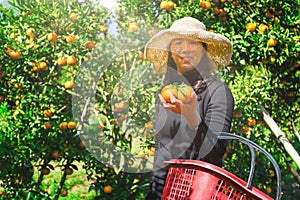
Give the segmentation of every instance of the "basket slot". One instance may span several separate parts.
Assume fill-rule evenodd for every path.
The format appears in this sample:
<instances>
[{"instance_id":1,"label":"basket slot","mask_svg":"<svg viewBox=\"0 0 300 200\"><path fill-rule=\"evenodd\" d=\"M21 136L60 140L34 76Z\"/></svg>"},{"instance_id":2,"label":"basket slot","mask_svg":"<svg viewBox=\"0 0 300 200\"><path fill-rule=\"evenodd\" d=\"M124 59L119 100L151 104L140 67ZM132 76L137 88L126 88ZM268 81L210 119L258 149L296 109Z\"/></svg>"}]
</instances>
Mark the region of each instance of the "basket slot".
<instances>
[{"instance_id":1,"label":"basket slot","mask_svg":"<svg viewBox=\"0 0 300 200\"><path fill-rule=\"evenodd\" d=\"M227 180L222 180L220 179L216 187L216 191L215 195L210 198L213 200L253 200L252 198L248 197L247 197L245 193L239 190L231 184L227 182L225 181Z\"/></svg>"},{"instance_id":2,"label":"basket slot","mask_svg":"<svg viewBox=\"0 0 300 200\"><path fill-rule=\"evenodd\" d=\"M188 200L191 192L193 180L196 173L196 169L182 168L172 168L172 166L169 170L169 174L166 181L165 189L165 193L164 198L169 200Z\"/></svg>"}]
</instances>

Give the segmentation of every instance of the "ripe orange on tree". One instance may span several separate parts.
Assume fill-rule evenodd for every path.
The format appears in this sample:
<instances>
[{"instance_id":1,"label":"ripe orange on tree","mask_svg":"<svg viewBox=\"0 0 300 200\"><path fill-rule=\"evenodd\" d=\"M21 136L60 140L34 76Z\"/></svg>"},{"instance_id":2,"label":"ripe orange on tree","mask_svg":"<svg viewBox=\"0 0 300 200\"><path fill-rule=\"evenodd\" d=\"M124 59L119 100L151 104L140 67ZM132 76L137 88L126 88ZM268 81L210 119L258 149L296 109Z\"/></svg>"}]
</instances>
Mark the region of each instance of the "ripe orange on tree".
<instances>
[{"instance_id":1,"label":"ripe orange on tree","mask_svg":"<svg viewBox=\"0 0 300 200\"><path fill-rule=\"evenodd\" d=\"M61 192L61 196L64 197L68 195L68 191L65 189L64 188Z\"/></svg>"},{"instance_id":2,"label":"ripe orange on tree","mask_svg":"<svg viewBox=\"0 0 300 200\"><path fill-rule=\"evenodd\" d=\"M75 56L69 56L67 59L67 64L71 66L77 65L76 64L77 62Z\"/></svg>"},{"instance_id":3,"label":"ripe orange on tree","mask_svg":"<svg viewBox=\"0 0 300 200\"><path fill-rule=\"evenodd\" d=\"M59 58L58 58L57 62L58 66L63 66L67 65L67 58L63 57Z\"/></svg>"},{"instance_id":4,"label":"ripe orange on tree","mask_svg":"<svg viewBox=\"0 0 300 200\"><path fill-rule=\"evenodd\" d=\"M51 154L51 156L53 159L58 159L60 156L58 151L57 150L55 151Z\"/></svg>"},{"instance_id":5,"label":"ripe orange on tree","mask_svg":"<svg viewBox=\"0 0 300 200\"><path fill-rule=\"evenodd\" d=\"M48 41L53 42L57 42L58 37L56 33L54 32L50 33L47 35L47 37Z\"/></svg>"},{"instance_id":6,"label":"ripe orange on tree","mask_svg":"<svg viewBox=\"0 0 300 200\"><path fill-rule=\"evenodd\" d=\"M110 185L108 185L103 188L104 193L109 194L112 192L112 186Z\"/></svg>"},{"instance_id":7,"label":"ripe orange on tree","mask_svg":"<svg viewBox=\"0 0 300 200\"><path fill-rule=\"evenodd\" d=\"M126 110L127 105L124 101L121 101L114 104L114 112L122 112L125 108Z\"/></svg>"},{"instance_id":8,"label":"ripe orange on tree","mask_svg":"<svg viewBox=\"0 0 300 200\"><path fill-rule=\"evenodd\" d=\"M12 60L16 60L20 59L21 55L22 54L18 51L16 50L11 50L10 52L9 50L9 55Z\"/></svg>"},{"instance_id":9,"label":"ripe orange on tree","mask_svg":"<svg viewBox=\"0 0 300 200\"><path fill-rule=\"evenodd\" d=\"M70 35L66 36L66 41L70 44L71 44L76 41L76 36L72 34L68 34Z\"/></svg>"},{"instance_id":10,"label":"ripe orange on tree","mask_svg":"<svg viewBox=\"0 0 300 200\"><path fill-rule=\"evenodd\" d=\"M173 9L175 5L173 1L168 1L168 8L169 10Z\"/></svg>"},{"instance_id":11,"label":"ripe orange on tree","mask_svg":"<svg viewBox=\"0 0 300 200\"><path fill-rule=\"evenodd\" d=\"M78 17L75 13L71 13L70 15L70 19L73 23Z\"/></svg>"},{"instance_id":12,"label":"ripe orange on tree","mask_svg":"<svg viewBox=\"0 0 300 200\"><path fill-rule=\"evenodd\" d=\"M208 1L204 1L204 9L209 10L211 7L211 3Z\"/></svg>"},{"instance_id":13,"label":"ripe orange on tree","mask_svg":"<svg viewBox=\"0 0 300 200\"><path fill-rule=\"evenodd\" d=\"M41 62L39 63L37 68L39 69L37 70L45 70L47 67L47 63L45 62Z\"/></svg>"},{"instance_id":14,"label":"ripe orange on tree","mask_svg":"<svg viewBox=\"0 0 300 200\"><path fill-rule=\"evenodd\" d=\"M266 189L266 193L269 194L272 192L271 186L270 188L269 185Z\"/></svg>"},{"instance_id":15,"label":"ripe orange on tree","mask_svg":"<svg viewBox=\"0 0 300 200\"><path fill-rule=\"evenodd\" d=\"M277 40L273 38L270 38L267 43L269 45L267 46L273 47L277 45Z\"/></svg>"},{"instance_id":16,"label":"ripe orange on tree","mask_svg":"<svg viewBox=\"0 0 300 200\"><path fill-rule=\"evenodd\" d=\"M268 11L266 14L267 19L268 18L272 18L273 15Z\"/></svg>"},{"instance_id":17,"label":"ripe orange on tree","mask_svg":"<svg viewBox=\"0 0 300 200\"><path fill-rule=\"evenodd\" d=\"M67 125L68 129L75 129L76 127L76 123L74 121L70 121L70 123L69 121Z\"/></svg>"},{"instance_id":18,"label":"ripe orange on tree","mask_svg":"<svg viewBox=\"0 0 300 200\"><path fill-rule=\"evenodd\" d=\"M93 49L95 47L95 43L92 41L87 41L86 44L86 48L89 49Z\"/></svg>"},{"instance_id":19,"label":"ripe orange on tree","mask_svg":"<svg viewBox=\"0 0 300 200\"><path fill-rule=\"evenodd\" d=\"M255 118L249 117L248 119L247 117L247 122L248 126L255 126L256 124L257 123Z\"/></svg>"},{"instance_id":20,"label":"ripe orange on tree","mask_svg":"<svg viewBox=\"0 0 300 200\"><path fill-rule=\"evenodd\" d=\"M73 173L73 169L72 168L69 168L65 169L66 176L67 175L72 175Z\"/></svg>"},{"instance_id":21,"label":"ripe orange on tree","mask_svg":"<svg viewBox=\"0 0 300 200\"><path fill-rule=\"evenodd\" d=\"M68 123L66 122L61 122L59 126L60 129L62 130L66 130L68 127Z\"/></svg>"},{"instance_id":22,"label":"ripe orange on tree","mask_svg":"<svg viewBox=\"0 0 300 200\"><path fill-rule=\"evenodd\" d=\"M142 150L138 152L138 158L144 158L145 156L145 152Z\"/></svg>"},{"instance_id":23,"label":"ripe orange on tree","mask_svg":"<svg viewBox=\"0 0 300 200\"><path fill-rule=\"evenodd\" d=\"M46 167L43 167L41 170L41 174L44 175L49 175L50 173L50 169Z\"/></svg>"},{"instance_id":24,"label":"ripe orange on tree","mask_svg":"<svg viewBox=\"0 0 300 200\"><path fill-rule=\"evenodd\" d=\"M145 127L148 131L149 130L153 129L153 123L150 121L149 121L145 123Z\"/></svg>"},{"instance_id":25,"label":"ripe orange on tree","mask_svg":"<svg viewBox=\"0 0 300 200\"><path fill-rule=\"evenodd\" d=\"M128 30L132 32L136 31L140 28L139 27L137 22L131 22L130 24L129 22Z\"/></svg>"},{"instance_id":26,"label":"ripe orange on tree","mask_svg":"<svg viewBox=\"0 0 300 200\"><path fill-rule=\"evenodd\" d=\"M160 8L164 10L168 10L168 6L169 6L167 1L163 1L165 0L161 1L160 6Z\"/></svg>"},{"instance_id":27,"label":"ripe orange on tree","mask_svg":"<svg viewBox=\"0 0 300 200\"><path fill-rule=\"evenodd\" d=\"M107 32L107 30L106 26L100 26L100 32L105 33Z\"/></svg>"},{"instance_id":28,"label":"ripe orange on tree","mask_svg":"<svg viewBox=\"0 0 300 200\"><path fill-rule=\"evenodd\" d=\"M44 124L44 129L51 129L52 128L52 124L49 122L48 122Z\"/></svg>"},{"instance_id":29,"label":"ripe orange on tree","mask_svg":"<svg viewBox=\"0 0 300 200\"><path fill-rule=\"evenodd\" d=\"M243 134L244 133L248 133L250 130L251 129L247 126L242 126L241 130Z\"/></svg>"},{"instance_id":30,"label":"ripe orange on tree","mask_svg":"<svg viewBox=\"0 0 300 200\"><path fill-rule=\"evenodd\" d=\"M43 113L45 117L51 117L52 115L53 114L51 109L46 109L48 110L44 110Z\"/></svg>"},{"instance_id":31,"label":"ripe orange on tree","mask_svg":"<svg viewBox=\"0 0 300 200\"><path fill-rule=\"evenodd\" d=\"M250 31L251 32L255 31L256 27L257 26L253 23L251 22L246 25L246 30Z\"/></svg>"},{"instance_id":32,"label":"ripe orange on tree","mask_svg":"<svg viewBox=\"0 0 300 200\"><path fill-rule=\"evenodd\" d=\"M0 74L0 78L3 78L5 75L5 71L1 71Z\"/></svg>"},{"instance_id":33,"label":"ripe orange on tree","mask_svg":"<svg viewBox=\"0 0 300 200\"><path fill-rule=\"evenodd\" d=\"M262 23L261 23L258 28L260 29L258 30L262 33L264 33L268 28L268 26Z\"/></svg>"},{"instance_id":34,"label":"ripe orange on tree","mask_svg":"<svg viewBox=\"0 0 300 200\"><path fill-rule=\"evenodd\" d=\"M30 37L34 37L35 36L34 32L35 32L34 28L28 28L26 31L26 35Z\"/></svg>"},{"instance_id":35,"label":"ripe orange on tree","mask_svg":"<svg viewBox=\"0 0 300 200\"><path fill-rule=\"evenodd\" d=\"M72 81L67 81L64 83L64 87L67 89L73 89L74 87L74 82Z\"/></svg>"},{"instance_id":36,"label":"ripe orange on tree","mask_svg":"<svg viewBox=\"0 0 300 200\"><path fill-rule=\"evenodd\" d=\"M150 156L154 156L155 151L155 147L151 147L148 151L148 153Z\"/></svg>"},{"instance_id":37,"label":"ripe orange on tree","mask_svg":"<svg viewBox=\"0 0 300 200\"><path fill-rule=\"evenodd\" d=\"M218 7L216 7L213 9L213 13L214 15L218 15L219 13L219 11Z\"/></svg>"}]
</instances>

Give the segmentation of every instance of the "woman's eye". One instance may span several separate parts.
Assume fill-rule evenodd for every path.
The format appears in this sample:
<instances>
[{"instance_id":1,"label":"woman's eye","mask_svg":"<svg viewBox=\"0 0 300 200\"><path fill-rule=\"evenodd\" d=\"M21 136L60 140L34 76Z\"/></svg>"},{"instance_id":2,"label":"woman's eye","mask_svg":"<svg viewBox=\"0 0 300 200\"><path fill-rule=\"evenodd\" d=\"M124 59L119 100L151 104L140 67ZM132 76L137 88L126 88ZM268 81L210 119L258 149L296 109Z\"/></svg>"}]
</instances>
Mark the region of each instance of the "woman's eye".
<instances>
[{"instance_id":1,"label":"woman's eye","mask_svg":"<svg viewBox=\"0 0 300 200\"><path fill-rule=\"evenodd\" d=\"M176 46L178 46L182 44L182 42L180 41L178 41L173 44Z\"/></svg>"}]
</instances>

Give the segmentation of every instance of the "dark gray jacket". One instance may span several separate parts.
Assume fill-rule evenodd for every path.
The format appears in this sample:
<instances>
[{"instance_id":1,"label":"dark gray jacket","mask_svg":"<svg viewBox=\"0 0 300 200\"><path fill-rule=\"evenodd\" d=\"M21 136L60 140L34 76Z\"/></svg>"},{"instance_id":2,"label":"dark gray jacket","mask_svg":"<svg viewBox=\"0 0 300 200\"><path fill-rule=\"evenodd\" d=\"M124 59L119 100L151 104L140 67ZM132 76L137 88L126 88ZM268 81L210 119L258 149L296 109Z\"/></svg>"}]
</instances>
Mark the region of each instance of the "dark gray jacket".
<instances>
[{"instance_id":1,"label":"dark gray jacket","mask_svg":"<svg viewBox=\"0 0 300 200\"><path fill-rule=\"evenodd\" d=\"M222 157L226 149L226 142L217 139L217 136L222 132L229 132L230 130L233 112L234 102L232 94L230 90L226 84L218 80L211 80L208 84L206 89L200 94L201 100L197 102L198 104L198 111L202 120L198 127L194 130L190 130L184 117L179 114L177 114L168 109L164 109L160 104L158 96L156 98L156 151L154 157L154 164L152 180L149 194L147 199L160 199L167 174L167 168L163 162L172 159L199 159L220 166L222 165ZM189 82L180 78L177 81Z\"/></svg>"}]
</instances>

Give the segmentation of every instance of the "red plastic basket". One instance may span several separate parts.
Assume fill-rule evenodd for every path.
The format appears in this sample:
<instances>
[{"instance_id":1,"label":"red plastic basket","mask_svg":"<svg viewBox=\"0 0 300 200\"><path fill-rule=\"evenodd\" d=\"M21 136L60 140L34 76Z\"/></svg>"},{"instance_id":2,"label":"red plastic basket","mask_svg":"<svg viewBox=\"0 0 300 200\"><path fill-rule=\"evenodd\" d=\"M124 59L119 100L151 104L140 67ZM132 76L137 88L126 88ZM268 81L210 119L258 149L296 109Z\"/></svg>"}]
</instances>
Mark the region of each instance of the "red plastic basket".
<instances>
[{"instance_id":1,"label":"red plastic basket","mask_svg":"<svg viewBox=\"0 0 300 200\"><path fill-rule=\"evenodd\" d=\"M281 188L281 176L279 166L271 155L264 149L255 143L243 137L228 133L222 133L218 137L225 140L237 140L248 145L251 153L251 162L250 173L248 179L248 183L233 174L219 167L209 163L197 160L185 160L175 159L165 162L169 168L162 196L162 200L269 200L274 199L251 185L255 166L255 153L254 148L260 151L270 159L275 169L277 177L277 189L276 200L280 200Z\"/></svg>"},{"instance_id":2,"label":"red plastic basket","mask_svg":"<svg viewBox=\"0 0 300 200\"><path fill-rule=\"evenodd\" d=\"M170 165L162 197L163 200L236 200L248 200L253 199L270 200L273 199L253 186L249 189L246 187L247 183L241 179L227 171L219 167L202 161L194 160L172 160L165 163Z\"/></svg>"}]
</instances>

